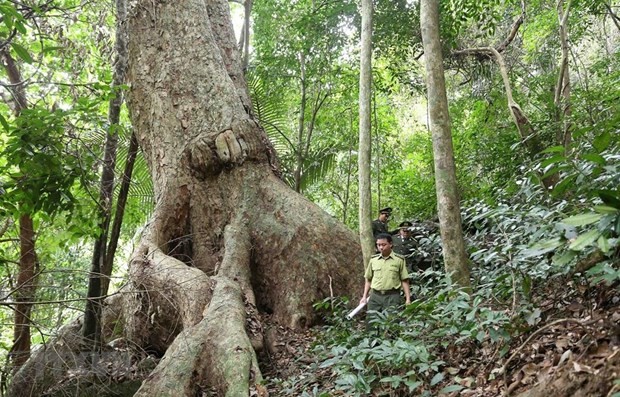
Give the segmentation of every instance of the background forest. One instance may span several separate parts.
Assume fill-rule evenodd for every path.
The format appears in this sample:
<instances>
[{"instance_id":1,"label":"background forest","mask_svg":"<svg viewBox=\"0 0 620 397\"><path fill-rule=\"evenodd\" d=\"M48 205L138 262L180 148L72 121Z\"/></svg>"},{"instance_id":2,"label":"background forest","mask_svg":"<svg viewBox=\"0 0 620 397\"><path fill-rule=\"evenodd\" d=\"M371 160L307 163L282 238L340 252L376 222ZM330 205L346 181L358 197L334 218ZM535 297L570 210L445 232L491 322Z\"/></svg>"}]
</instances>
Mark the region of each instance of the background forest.
<instances>
[{"instance_id":1,"label":"background forest","mask_svg":"<svg viewBox=\"0 0 620 397\"><path fill-rule=\"evenodd\" d=\"M433 395L473 391L469 395L496 395L491 386L511 390L536 382L524 365L543 365L518 350L535 329L560 327L554 320L609 317L613 332L619 333L620 231L620 4L617 0L497 1L450 0L441 2L441 38L462 218L473 289L471 300L444 278L438 229L432 142L429 127L418 1L375 1L372 76L372 213L387 205L394 209L393 229L403 220L417 222L420 255L433 265L413 287L418 298L405 312L408 320L385 318L384 332L398 336L385 341L372 340L343 319L351 297L330 297L316 304L326 323L313 330L304 351L312 364L285 373L274 358L265 380L273 395ZM36 0L0 0L0 310L0 395L5 395L14 370L24 364L36 346L42 344L72 319L90 311L85 298L116 293L126 281L128 257L156 201L147 167L137 145L123 100L125 69L122 1ZM246 0L246 4L230 3L254 111L276 150L283 180L351 229L358 230L358 129L360 12L357 1ZM579 337L556 342L554 366L591 349L580 337L607 342L609 355L600 355L618 368L618 334L598 338L581 322ZM605 383L605 395L620 396L620 378L611 371L596 373ZM109 283L91 274L109 275Z\"/></svg>"}]
</instances>

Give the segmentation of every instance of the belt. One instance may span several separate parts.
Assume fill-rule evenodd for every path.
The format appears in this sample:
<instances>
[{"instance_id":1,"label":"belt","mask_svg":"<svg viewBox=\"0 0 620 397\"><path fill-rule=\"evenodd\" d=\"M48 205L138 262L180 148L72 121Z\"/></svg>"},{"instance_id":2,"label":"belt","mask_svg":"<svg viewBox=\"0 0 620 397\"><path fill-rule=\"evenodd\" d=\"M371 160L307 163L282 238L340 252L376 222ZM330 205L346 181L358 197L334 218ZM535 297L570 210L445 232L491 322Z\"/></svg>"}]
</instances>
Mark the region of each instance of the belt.
<instances>
[{"instance_id":1,"label":"belt","mask_svg":"<svg viewBox=\"0 0 620 397\"><path fill-rule=\"evenodd\" d=\"M397 289L384 290L380 290L372 289L372 292L375 293L382 295L400 294L400 288L395 288Z\"/></svg>"}]
</instances>

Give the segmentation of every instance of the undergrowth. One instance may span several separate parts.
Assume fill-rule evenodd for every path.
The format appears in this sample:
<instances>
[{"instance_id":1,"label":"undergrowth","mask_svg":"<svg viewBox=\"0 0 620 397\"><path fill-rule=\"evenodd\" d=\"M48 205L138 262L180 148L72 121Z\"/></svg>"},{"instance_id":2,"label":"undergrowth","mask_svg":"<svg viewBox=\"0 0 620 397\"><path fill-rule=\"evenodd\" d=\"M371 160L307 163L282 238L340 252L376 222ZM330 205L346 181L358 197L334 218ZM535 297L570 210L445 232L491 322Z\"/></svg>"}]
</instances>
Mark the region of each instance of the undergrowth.
<instances>
[{"instance_id":1,"label":"undergrowth","mask_svg":"<svg viewBox=\"0 0 620 397\"><path fill-rule=\"evenodd\" d=\"M379 316L373 332L367 332L362 314L349 321L346 316L351 306L347 298L329 298L315 304L315 308L323 314L326 324L322 328L312 349L316 362L309 367L307 374L277 382L282 395L292 395L295 390L304 390L301 396L320 396L343 395L429 396L459 391L477 380L462 377L465 361L486 360L487 377L501 376L501 365L516 338L530 331L544 319L535 294L554 280L568 280L577 276L593 285L602 282L610 284L620 281L620 272L618 268L620 223L620 194L618 189L617 156L610 154L603 163L572 162L575 178L591 177L588 190L581 187L572 192L571 200L563 199L553 193L547 194L530 178L521 180L519 192L497 192L492 204L481 202L467 203L463 210L463 221L469 253L473 292L470 296L455 287L441 269L441 243L437 232L426 235L421 246L425 254L433 253L431 270L414 274L411 281L412 303L397 313L389 313ZM570 177L571 168L564 166L562 170ZM567 195L566 185L562 185L562 195ZM316 380L319 373L323 374L323 381Z\"/></svg>"}]
</instances>

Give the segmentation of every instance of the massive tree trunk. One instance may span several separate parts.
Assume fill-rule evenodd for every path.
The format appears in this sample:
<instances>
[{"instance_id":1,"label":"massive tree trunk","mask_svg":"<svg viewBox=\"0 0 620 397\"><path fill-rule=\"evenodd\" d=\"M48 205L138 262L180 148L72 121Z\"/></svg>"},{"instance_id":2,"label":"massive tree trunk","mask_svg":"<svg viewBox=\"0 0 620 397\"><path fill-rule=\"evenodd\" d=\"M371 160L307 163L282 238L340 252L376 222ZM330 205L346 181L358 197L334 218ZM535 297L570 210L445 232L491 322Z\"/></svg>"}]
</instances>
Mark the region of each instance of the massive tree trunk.
<instances>
[{"instance_id":1,"label":"massive tree trunk","mask_svg":"<svg viewBox=\"0 0 620 397\"><path fill-rule=\"evenodd\" d=\"M257 395L266 396L256 352L263 347L263 314L287 327L311 326L317 319L311 304L332 294L352 296L360 292L362 260L356 235L308 200L297 194L276 176L278 170L271 146L261 127L254 121L236 47L227 2L208 0L156 1L142 0L131 3L128 12L129 86L128 102L135 133L152 175L156 199L155 210L130 261L130 282L104 305L103 343L122 335L132 347L163 357L135 394L139 396L192 396L206 394L224 396ZM73 379L72 366L99 365L90 354L80 354L81 339L78 333L79 321L41 349L14 375L10 396L44 395L53 384L68 384L65 379ZM111 350L112 342L103 350L113 358L124 360L122 350ZM128 386L117 384L105 384L106 391ZM76 389L65 394L77 395Z\"/></svg>"},{"instance_id":2,"label":"massive tree trunk","mask_svg":"<svg viewBox=\"0 0 620 397\"><path fill-rule=\"evenodd\" d=\"M253 118L236 47L227 2L214 0L150 1L132 2L128 20L129 44L129 107L136 134L152 174L157 203L155 211L130 264L131 294L126 294L123 315L126 336L142 347L165 354L163 360L142 386L137 395L193 395L204 385L217 388L219 395L247 395L249 389L261 379L255 352L262 342L261 327L250 327L262 313L269 313L282 324L293 327L307 326L315 321L312 302L330 295L330 288L338 295L353 295L359 288L361 277L361 257L355 235L313 204L291 190L274 173L274 155L263 131Z\"/></svg>"},{"instance_id":3,"label":"massive tree trunk","mask_svg":"<svg viewBox=\"0 0 620 397\"><path fill-rule=\"evenodd\" d=\"M468 266L462 231L461 219L451 132L451 128L445 84L445 79L439 33L439 0L422 0L420 13L421 31L424 48L428 97L428 110L430 118L430 127L432 135L435 170L437 201L444 260L446 272L450 274L457 285L469 289L470 285Z\"/></svg>"}]
</instances>

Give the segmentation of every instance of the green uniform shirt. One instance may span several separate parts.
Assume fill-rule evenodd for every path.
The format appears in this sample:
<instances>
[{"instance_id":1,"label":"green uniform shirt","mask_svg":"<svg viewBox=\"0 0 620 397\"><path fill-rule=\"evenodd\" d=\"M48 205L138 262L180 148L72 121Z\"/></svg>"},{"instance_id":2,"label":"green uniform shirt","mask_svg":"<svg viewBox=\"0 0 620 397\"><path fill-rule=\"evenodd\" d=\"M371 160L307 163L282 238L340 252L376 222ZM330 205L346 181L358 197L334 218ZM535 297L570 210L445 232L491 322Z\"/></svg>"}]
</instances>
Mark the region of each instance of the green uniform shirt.
<instances>
[{"instance_id":1,"label":"green uniform shirt","mask_svg":"<svg viewBox=\"0 0 620 397\"><path fill-rule=\"evenodd\" d=\"M399 235L394 237L393 238L393 251L405 258L408 270L412 271L415 263L414 252L418 245L416 240L413 237L405 238Z\"/></svg>"},{"instance_id":2,"label":"green uniform shirt","mask_svg":"<svg viewBox=\"0 0 620 397\"><path fill-rule=\"evenodd\" d=\"M406 267L405 260L393 252L386 258L382 257L381 254L375 255L371 258L365 272L365 278L371 282L371 288L377 290L382 291L401 288L401 281L408 280L409 276Z\"/></svg>"},{"instance_id":3,"label":"green uniform shirt","mask_svg":"<svg viewBox=\"0 0 620 397\"><path fill-rule=\"evenodd\" d=\"M387 223L384 223L379 220L380 219L376 219L372 221L372 228L373 236L376 238L378 234L384 233L388 234Z\"/></svg>"}]
</instances>

